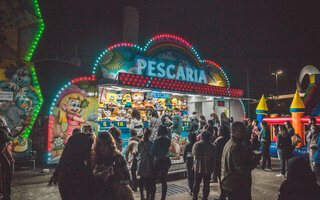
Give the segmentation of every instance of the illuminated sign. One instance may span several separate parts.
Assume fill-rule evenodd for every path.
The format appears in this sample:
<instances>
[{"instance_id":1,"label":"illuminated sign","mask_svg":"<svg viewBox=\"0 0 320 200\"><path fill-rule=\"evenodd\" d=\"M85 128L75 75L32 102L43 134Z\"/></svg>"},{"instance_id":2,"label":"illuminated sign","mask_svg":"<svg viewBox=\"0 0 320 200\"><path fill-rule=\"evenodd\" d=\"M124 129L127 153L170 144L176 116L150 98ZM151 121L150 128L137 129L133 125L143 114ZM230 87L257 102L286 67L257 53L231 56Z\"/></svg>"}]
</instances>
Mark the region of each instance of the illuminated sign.
<instances>
[{"instance_id":1,"label":"illuminated sign","mask_svg":"<svg viewBox=\"0 0 320 200\"><path fill-rule=\"evenodd\" d=\"M225 106L225 102L224 101L220 101L218 100L217 102L218 106Z\"/></svg>"},{"instance_id":2,"label":"illuminated sign","mask_svg":"<svg viewBox=\"0 0 320 200\"><path fill-rule=\"evenodd\" d=\"M137 60L137 74L140 75L144 75L152 77L164 78L177 80L184 81L199 83L202 83L206 84L207 80L205 72L202 68L189 67L185 67L181 65L168 64L162 61L148 60L146 60L141 58Z\"/></svg>"},{"instance_id":3,"label":"illuminated sign","mask_svg":"<svg viewBox=\"0 0 320 200\"><path fill-rule=\"evenodd\" d=\"M151 98L170 98L170 94L166 93L152 93L154 92L150 93L147 95Z\"/></svg>"}]
</instances>

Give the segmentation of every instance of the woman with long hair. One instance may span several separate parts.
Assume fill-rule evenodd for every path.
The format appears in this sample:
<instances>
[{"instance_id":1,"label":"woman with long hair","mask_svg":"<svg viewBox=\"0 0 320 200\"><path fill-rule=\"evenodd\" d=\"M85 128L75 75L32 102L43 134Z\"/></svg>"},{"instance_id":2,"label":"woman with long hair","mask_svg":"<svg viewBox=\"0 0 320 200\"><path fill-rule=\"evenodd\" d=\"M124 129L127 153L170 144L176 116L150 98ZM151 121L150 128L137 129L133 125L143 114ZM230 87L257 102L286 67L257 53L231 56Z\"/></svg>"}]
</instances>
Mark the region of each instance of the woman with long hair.
<instances>
[{"instance_id":1,"label":"woman with long hair","mask_svg":"<svg viewBox=\"0 0 320 200\"><path fill-rule=\"evenodd\" d=\"M109 133L113 136L114 140L115 140L117 149L121 152L123 147L123 142L121 136L121 130L118 128L114 126L109 129Z\"/></svg>"},{"instance_id":2,"label":"woman with long hair","mask_svg":"<svg viewBox=\"0 0 320 200\"><path fill-rule=\"evenodd\" d=\"M210 113L210 119L213 120L214 126L218 128L220 127L220 121L218 115L216 113L212 113L211 115Z\"/></svg>"},{"instance_id":3,"label":"woman with long hair","mask_svg":"<svg viewBox=\"0 0 320 200\"><path fill-rule=\"evenodd\" d=\"M283 177L285 176L286 164L287 163L289 158L291 158L292 151L292 147L291 138L285 125L280 125L279 127L279 131L277 137L277 146L278 154L280 159L281 169L281 173L275 176L279 177Z\"/></svg>"},{"instance_id":4,"label":"woman with long hair","mask_svg":"<svg viewBox=\"0 0 320 200\"><path fill-rule=\"evenodd\" d=\"M146 199L150 199L151 193L152 178L153 168L153 158L151 155L151 153L152 141L150 141L151 131L148 127L144 129L144 134L141 140L138 145L138 174L140 177L140 188L141 200L145 200L144 191L144 186L146 189L147 194Z\"/></svg>"},{"instance_id":5,"label":"woman with long hair","mask_svg":"<svg viewBox=\"0 0 320 200\"><path fill-rule=\"evenodd\" d=\"M154 141L157 137L157 131L161 123L161 119L160 119L157 111L155 110L152 111L152 116L150 120L151 137L151 140Z\"/></svg>"},{"instance_id":6,"label":"woman with long hair","mask_svg":"<svg viewBox=\"0 0 320 200\"><path fill-rule=\"evenodd\" d=\"M132 200L134 199L132 191L129 185L130 181L130 177L126 162L123 156L117 148L116 144L114 139L110 133L105 131L101 133L97 136L93 146L93 153L92 157L93 163L93 175L95 176L98 190L94 199L101 200L111 199L109 200Z\"/></svg>"},{"instance_id":7,"label":"woman with long hair","mask_svg":"<svg viewBox=\"0 0 320 200\"><path fill-rule=\"evenodd\" d=\"M90 165L91 161L91 150L93 139L87 135L80 133L70 137L60 158L59 162L53 175L49 182L49 185L58 184L59 190L62 200L79 199L92 199L95 193L95 184Z\"/></svg>"},{"instance_id":8,"label":"woman with long hair","mask_svg":"<svg viewBox=\"0 0 320 200\"><path fill-rule=\"evenodd\" d=\"M271 138L270 131L266 122L264 121L262 121L261 124L260 123L262 129L259 135L260 137L261 148L262 158L262 164L261 169L268 171L271 171L271 165L270 150ZM265 168L266 163L267 161L267 168Z\"/></svg>"},{"instance_id":9,"label":"woman with long hair","mask_svg":"<svg viewBox=\"0 0 320 200\"><path fill-rule=\"evenodd\" d=\"M206 122L206 117L204 115L200 115L199 119L200 117L200 121L202 121Z\"/></svg>"},{"instance_id":10,"label":"woman with long hair","mask_svg":"<svg viewBox=\"0 0 320 200\"><path fill-rule=\"evenodd\" d=\"M137 135L141 140L143 133L143 121L141 117L140 112L138 110L134 109L132 112L131 120L130 129L133 129L137 131Z\"/></svg>"}]
</instances>

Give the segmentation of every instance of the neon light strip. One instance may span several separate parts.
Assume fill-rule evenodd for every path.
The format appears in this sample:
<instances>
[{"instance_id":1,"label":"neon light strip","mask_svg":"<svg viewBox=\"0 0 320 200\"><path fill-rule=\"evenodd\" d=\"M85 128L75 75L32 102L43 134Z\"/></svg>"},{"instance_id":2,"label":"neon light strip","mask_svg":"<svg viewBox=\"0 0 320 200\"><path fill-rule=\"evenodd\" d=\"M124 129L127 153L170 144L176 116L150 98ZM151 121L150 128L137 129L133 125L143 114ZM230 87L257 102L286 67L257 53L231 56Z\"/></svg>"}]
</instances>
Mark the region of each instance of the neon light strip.
<instances>
[{"instance_id":1,"label":"neon light strip","mask_svg":"<svg viewBox=\"0 0 320 200\"><path fill-rule=\"evenodd\" d=\"M191 44L182 38L171 34L161 34L156 36L155 36L148 41L144 48L142 48L138 45L130 43L118 43L109 47L102 52L98 57L94 64L92 72L92 74L96 74L96 70L101 59L107 52L115 48L120 47L124 47L122 46L128 47L132 47L142 52L146 52L148 48L151 44L157 40L166 39L171 39L176 41L185 46L191 50L198 60L198 61L202 63L207 62L212 64L218 67L222 72L227 80L228 87L229 85L230 87L230 82L225 72L222 68L222 67L215 63L215 62L208 60L201 60L199 54Z\"/></svg>"},{"instance_id":2,"label":"neon light strip","mask_svg":"<svg viewBox=\"0 0 320 200\"><path fill-rule=\"evenodd\" d=\"M199 93L209 95L227 96L232 97L242 97L243 91L239 89L233 89L229 87L222 87L205 84L182 81L153 77L144 76L125 73L119 73L118 85L132 86L135 87L151 88L167 90L171 90L190 93Z\"/></svg>"},{"instance_id":3,"label":"neon light strip","mask_svg":"<svg viewBox=\"0 0 320 200\"><path fill-rule=\"evenodd\" d=\"M27 126L23 132L23 137L27 139L31 131L35 121L38 115L40 110L43 103L43 98L41 92L41 91L37 78L36 71L34 65L30 67L31 71L31 75L33 80L35 91L39 98L39 103L38 103L33 111L31 118L30 124L28 127ZM44 30L45 26L43 20L37 0L32 0L36 15L39 17L39 27L35 37L27 54L25 58L26 61L30 62L30 61L32 57Z\"/></svg>"},{"instance_id":4,"label":"neon light strip","mask_svg":"<svg viewBox=\"0 0 320 200\"><path fill-rule=\"evenodd\" d=\"M96 70L99 63L102 57L109 51L115 48L120 47L132 47L136 49L136 50L143 51L143 49L137 45L136 44L128 43L119 43L114 45L113 45L109 47L100 54L95 63L93 68L92 73L94 75L96 74Z\"/></svg>"},{"instance_id":5,"label":"neon light strip","mask_svg":"<svg viewBox=\"0 0 320 200\"><path fill-rule=\"evenodd\" d=\"M247 114L246 111L246 109L242 99L239 99L240 102L243 109L245 116Z\"/></svg>"}]
</instances>

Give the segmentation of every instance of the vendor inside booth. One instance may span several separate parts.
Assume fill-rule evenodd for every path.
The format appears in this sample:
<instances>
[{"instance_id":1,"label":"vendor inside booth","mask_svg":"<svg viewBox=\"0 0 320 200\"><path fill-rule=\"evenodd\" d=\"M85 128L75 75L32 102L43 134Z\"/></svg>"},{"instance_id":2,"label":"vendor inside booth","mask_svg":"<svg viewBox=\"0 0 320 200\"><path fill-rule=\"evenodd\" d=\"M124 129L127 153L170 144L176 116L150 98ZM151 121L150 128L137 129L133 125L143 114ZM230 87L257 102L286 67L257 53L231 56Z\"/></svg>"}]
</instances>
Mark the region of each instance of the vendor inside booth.
<instances>
[{"instance_id":1,"label":"vendor inside booth","mask_svg":"<svg viewBox=\"0 0 320 200\"><path fill-rule=\"evenodd\" d=\"M231 88L227 75L220 66L210 60L202 60L193 47L183 39L172 35L160 35L152 38L143 49L136 44L124 43L114 45L106 49L98 58L93 67L92 75L88 77L80 77L69 82L60 89L50 108L48 135L48 163L57 163L65 144L73 129L78 128L83 129L83 125L88 124L92 125L96 134L115 126L121 130L121 136L123 140L123 151L125 151L130 133L131 114L134 109L138 110L143 121L143 127L149 127L151 112L156 111L161 118L166 111L170 114L174 108L178 108L183 120L180 140L181 150L171 151L170 155L179 160L179 152L183 152L184 146L187 142L187 130L190 114L195 111L209 119L211 113L215 113L219 116L224 112L228 118L232 116L235 120L243 120L245 116L245 110L241 98L243 90Z\"/></svg>"}]
</instances>

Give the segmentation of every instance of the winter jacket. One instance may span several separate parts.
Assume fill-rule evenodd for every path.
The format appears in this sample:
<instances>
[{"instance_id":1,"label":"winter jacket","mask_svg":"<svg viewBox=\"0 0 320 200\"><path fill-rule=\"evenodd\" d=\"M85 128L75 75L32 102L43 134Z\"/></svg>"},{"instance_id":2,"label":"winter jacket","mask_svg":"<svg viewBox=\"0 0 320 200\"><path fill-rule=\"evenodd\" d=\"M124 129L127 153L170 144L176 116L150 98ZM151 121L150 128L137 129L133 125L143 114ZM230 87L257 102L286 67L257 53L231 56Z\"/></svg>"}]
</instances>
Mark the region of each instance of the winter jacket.
<instances>
[{"instance_id":1,"label":"winter jacket","mask_svg":"<svg viewBox=\"0 0 320 200\"><path fill-rule=\"evenodd\" d=\"M319 132L315 130L313 130L312 132L311 130L310 143L309 148L315 150L317 150L318 147L317 144L319 136Z\"/></svg>"},{"instance_id":2,"label":"winter jacket","mask_svg":"<svg viewBox=\"0 0 320 200\"><path fill-rule=\"evenodd\" d=\"M182 129L182 119L180 115L181 114L176 114L173 119L172 129L172 133L177 133L175 134L181 135Z\"/></svg>"},{"instance_id":3,"label":"winter jacket","mask_svg":"<svg viewBox=\"0 0 320 200\"><path fill-rule=\"evenodd\" d=\"M214 163L216 155L216 147L212 144L210 142L206 142L203 140L200 141L196 143L195 143L192 149L192 153L194 156L194 160L193 169L195 173L202 174L210 174L213 172L214 168Z\"/></svg>"},{"instance_id":4,"label":"winter jacket","mask_svg":"<svg viewBox=\"0 0 320 200\"><path fill-rule=\"evenodd\" d=\"M161 123L161 119L159 118L152 117L150 120L150 128L152 133L151 135L151 139L152 141L156 139L157 137L158 129Z\"/></svg>"},{"instance_id":5,"label":"winter jacket","mask_svg":"<svg viewBox=\"0 0 320 200\"><path fill-rule=\"evenodd\" d=\"M186 145L183 156L184 162L186 162L187 169L189 167L191 168L193 163L193 159L192 148L193 147L195 143L190 143Z\"/></svg>"},{"instance_id":6,"label":"winter jacket","mask_svg":"<svg viewBox=\"0 0 320 200\"><path fill-rule=\"evenodd\" d=\"M216 153L215 160L214 171L217 176L220 176L221 174L221 162L223 150L225 146L228 141L228 139L224 137L221 136L219 137L215 140L214 144L216 147Z\"/></svg>"},{"instance_id":7,"label":"winter jacket","mask_svg":"<svg viewBox=\"0 0 320 200\"><path fill-rule=\"evenodd\" d=\"M187 131L189 134L192 133L196 133L198 129L198 122L195 121L197 120L192 120L194 121L191 121L187 130Z\"/></svg>"},{"instance_id":8,"label":"winter jacket","mask_svg":"<svg viewBox=\"0 0 320 200\"><path fill-rule=\"evenodd\" d=\"M277 137L277 148L283 152L284 152L285 158L289 158L292 152L293 148L291 140L291 137L289 135L287 136L286 137L281 134L278 134Z\"/></svg>"},{"instance_id":9,"label":"winter jacket","mask_svg":"<svg viewBox=\"0 0 320 200\"><path fill-rule=\"evenodd\" d=\"M226 144L223 151L221 163L221 180L222 188L227 191L247 191L251 190L252 179L251 176L251 172L255 167L255 163L251 153L246 151L242 144L240 140L232 136L230 140Z\"/></svg>"},{"instance_id":10,"label":"winter jacket","mask_svg":"<svg viewBox=\"0 0 320 200\"><path fill-rule=\"evenodd\" d=\"M166 158L169 158L169 149L171 144L171 140L166 136L162 136L158 138L157 138L154 142L151 149L151 154L155 160L162 160Z\"/></svg>"},{"instance_id":11,"label":"winter jacket","mask_svg":"<svg viewBox=\"0 0 320 200\"><path fill-rule=\"evenodd\" d=\"M265 128L261 130L260 141L261 144L264 142L268 144L269 146L271 143L271 139L270 130L266 128Z\"/></svg>"},{"instance_id":12,"label":"winter jacket","mask_svg":"<svg viewBox=\"0 0 320 200\"><path fill-rule=\"evenodd\" d=\"M153 156L152 158L151 153L152 142L150 141L140 141L138 145L138 175L142 177L150 177L152 173Z\"/></svg>"},{"instance_id":13,"label":"winter jacket","mask_svg":"<svg viewBox=\"0 0 320 200\"><path fill-rule=\"evenodd\" d=\"M171 121L172 121L172 117L168 115L163 115L161 118L161 124L165 125L165 126L169 127L173 124L172 123L167 121L166 118L167 118Z\"/></svg>"},{"instance_id":14,"label":"winter jacket","mask_svg":"<svg viewBox=\"0 0 320 200\"><path fill-rule=\"evenodd\" d=\"M313 158L313 162L317 163L316 164L316 165L320 165L320 135L318 136L317 149L315 153Z\"/></svg>"},{"instance_id":15,"label":"winter jacket","mask_svg":"<svg viewBox=\"0 0 320 200\"><path fill-rule=\"evenodd\" d=\"M128 161L129 160L129 156L130 156L130 162L137 156L138 152L138 142L135 140L131 140L128 144L125 154L126 161Z\"/></svg>"}]
</instances>

